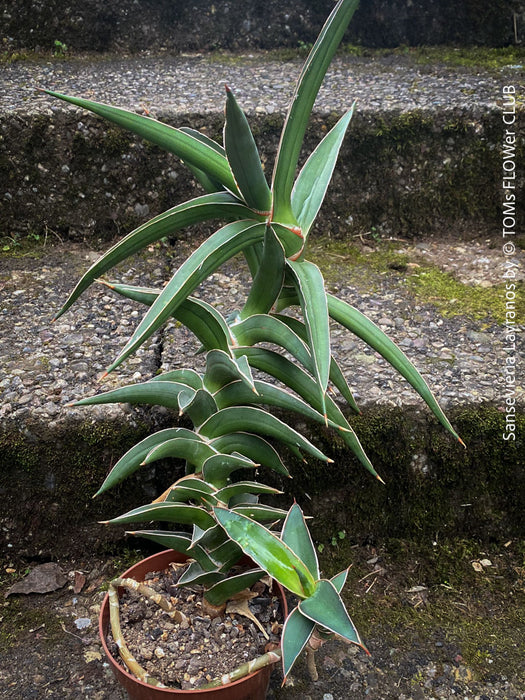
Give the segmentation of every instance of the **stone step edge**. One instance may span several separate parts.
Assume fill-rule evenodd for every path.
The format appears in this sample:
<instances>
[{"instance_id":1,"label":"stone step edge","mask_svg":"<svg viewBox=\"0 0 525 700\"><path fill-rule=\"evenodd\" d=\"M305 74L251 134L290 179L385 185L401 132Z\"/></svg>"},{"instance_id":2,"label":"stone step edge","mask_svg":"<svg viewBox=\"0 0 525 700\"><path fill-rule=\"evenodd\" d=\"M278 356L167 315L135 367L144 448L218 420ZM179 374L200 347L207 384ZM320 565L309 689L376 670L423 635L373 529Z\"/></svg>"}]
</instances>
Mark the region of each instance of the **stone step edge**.
<instances>
[{"instance_id":1,"label":"stone step edge","mask_svg":"<svg viewBox=\"0 0 525 700\"><path fill-rule=\"evenodd\" d=\"M323 230L327 235L350 237L372 231L403 237L416 237L427 234L468 236L470 232L494 238L500 236L501 182L501 115L494 110L456 114L444 110L433 115L420 112L357 114L345 141L323 211ZM115 127L107 126L90 116L61 112L52 115L7 116L1 125L4 137L0 150L8 158L0 224L14 236L42 236L54 232L63 239L109 239L119 231L127 232L152 216L198 193L178 160L136 140ZM266 169L270 172L282 121L274 115L258 115L253 121ZM177 124L190 124L206 131L211 137L220 137L222 118L219 113L176 119ZM307 137L305 152L310 152L335 119L334 115L315 115ZM517 198L516 215L519 221L525 220L525 198ZM521 189L523 176L518 174L516 188ZM514 162L519 160L522 147L518 146Z\"/></svg>"}]
</instances>

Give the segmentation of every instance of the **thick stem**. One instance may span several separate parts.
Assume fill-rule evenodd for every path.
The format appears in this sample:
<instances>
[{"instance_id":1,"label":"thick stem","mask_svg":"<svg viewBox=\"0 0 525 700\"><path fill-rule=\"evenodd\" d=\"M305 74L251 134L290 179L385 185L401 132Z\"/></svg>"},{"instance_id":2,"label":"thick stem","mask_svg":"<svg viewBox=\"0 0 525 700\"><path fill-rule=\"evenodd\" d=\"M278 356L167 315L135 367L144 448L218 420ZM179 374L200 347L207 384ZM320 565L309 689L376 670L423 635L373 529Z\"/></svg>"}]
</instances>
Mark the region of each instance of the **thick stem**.
<instances>
[{"instance_id":1,"label":"thick stem","mask_svg":"<svg viewBox=\"0 0 525 700\"><path fill-rule=\"evenodd\" d=\"M259 657L243 664L236 669L214 680L207 684L199 687L201 690L222 686L235 681L263 668L268 665L278 662L281 658L281 651L279 647L278 649L270 651Z\"/></svg>"},{"instance_id":2,"label":"thick stem","mask_svg":"<svg viewBox=\"0 0 525 700\"><path fill-rule=\"evenodd\" d=\"M124 640L120 624L119 613L119 598L117 588L118 584L122 585L122 581L126 581L126 579L117 579L111 582L108 590L110 613L110 624L114 640L117 645L122 660L132 674L142 681L151 685L158 687L166 687L148 674L146 670L140 666L129 650Z\"/></svg>"},{"instance_id":3,"label":"thick stem","mask_svg":"<svg viewBox=\"0 0 525 700\"><path fill-rule=\"evenodd\" d=\"M308 646L306 648L306 656L307 666L310 677L313 682L317 681L319 677L318 674L315 661L315 651L312 647Z\"/></svg>"}]
</instances>

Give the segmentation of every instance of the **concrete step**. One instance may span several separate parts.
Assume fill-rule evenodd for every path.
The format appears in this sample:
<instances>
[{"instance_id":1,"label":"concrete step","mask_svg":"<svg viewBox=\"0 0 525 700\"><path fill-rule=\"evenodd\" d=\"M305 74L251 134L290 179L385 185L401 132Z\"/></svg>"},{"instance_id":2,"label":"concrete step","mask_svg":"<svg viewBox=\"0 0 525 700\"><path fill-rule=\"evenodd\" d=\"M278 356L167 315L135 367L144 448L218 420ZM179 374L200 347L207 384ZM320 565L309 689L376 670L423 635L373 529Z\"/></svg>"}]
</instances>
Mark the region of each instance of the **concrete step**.
<instances>
[{"instance_id":1,"label":"concrete step","mask_svg":"<svg viewBox=\"0 0 525 700\"><path fill-rule=\"evenodd\" d=\"M321 427L307 426L312 435L336 460L331 468L292 463L294 493L315 516L319 535L342 527L359 538L464 532L480 538L521 532L523 492L523 386L507 357L519 357L520 297L506 297L508 262L517 285L523 277L523 251L516 245L512 256L503 254L501 233L503 86L518 85L515 74L422 70L409 62L390 64L384 59L370 62L343 57L335 61L318 101L306 153L356 96L360 105L335 175L331 196L321 212L322 223L312 235L315 255L332 290L369 315L403 347L428 380L470 448L466 451L450 439L413 393L375 354L346 334L335 331L334 351L344 366L364 414L352 420L387 487L372 482L343 447ZM94 504L90 498L111 466L131 444L158 427L172 425L177 418L164 411L109 406L80 411L68 405L77 398L192 361L196 345L190 336L174 326L159 334L118 373L98 384L98 377L124 343L141 312L130 303L113 300L103 287L94 288L66 315L50 326L50 321L81 273L115 236L194 193L194 184L176 160L87 115L33 92L40 85L145 111L179 125L192 124L219 139L222 126L222 82L227 79L249 113L268 173L299 63L263 62L259 55L224 65L202 57L131 59L10 64L1 76L5 90L0 163L5 190L2 201L3 251L1 266L0 492L7 506L2 522L5 547L16 546L26 554L70 544L72 527L79 534L78 547L90 547L102 537L95 521L152 498L181 472L182 464L159 466ZM184 255L197 245L206 231L198 229L153 246L115 273L127 282L161 286ZM245 288L247 271L238 262L221 270L199 291L225 312L239 306ZM507 100L517 137L522 108ZM394 238L385 249L375 242L382 234ZM516 207L516 233L524 211ZM446 231L448 238L429 237Z\"/></svg>"},{"instance_id":2,"label":"concrete step","mask_svg":"<svg viewBox=\"0 0 525 700\"><path fill-rule=\"evenodd\" d=\"M4 98L0 113L0 177L2 184L0 219L3 243L9 246L9 238L54 236L77 241L107 239L126 232L149 217L195 194L194 183L178 160L79 109L70 107L36 92L36 88L45 87L114 104L153 116L177 126L192 125L221 141L223 121L223 83L227 81L248 113L268 174L272 165L284 116L301 63L277 61L263 54L228 59L202 56L85 59L14 63L3 66L0 83ZM323 211L322 233L337 236L384 234L405 237L443 235L501 237L502 144L508 128L512 134L514 163L523 160L523 105L518 98L523 88L523 71L508 68L495 72L417 65L408 57L355 58L343 55L334 61L318 99L303 153L307 155L334 121L357 99L358 103ZM523 172L516 169L516 230L524 229ZM503 122L503 103L506 95L507 122Z\"/></svg>"},{"instance_id":3,"label":"concrete step","mask_svg":"<svg viewBox=\"0 0 525 700\"><path fill-rule=\"evenodd\" d=\"M300 426L335 460L333 466L290 461L293 483L279 484L287 493L285 505L292 495L315 517L313 528L320 542L326 533L344 529L358 540L389 536L412 537L462 534L479 538L519 535L523 527L524 466L523 434L525 418L522 376L508 358L517 363L522 349L518 325L500 323L508 309L501 277L505 269L501 251L482 241L468 244L394 242L395 249L335 245L326 239L313 247L312 256L323 268L330 290L365 312L401 346L425 377L467 445L467 451L447 435L419 398L374 352L345 332L334 329L334 351L342 365L364 414L350 419L387 487L372 479L334 435L317 425ZM123 345L142 310L127 301L113 299L103 286L93 286L57 323L49 324L79 275L99 253L73 244L54 245L49 241L18 257L1 258L0 360L4 377L0 382L0 491L5 506L2 517L2 547L14 548L22 555L71 549L71 532L76 531L75 546L82 551L122 534L120 530L107 531L95 523L153 498L182 473L182 463L157 465L95 502L91 498L109 469L128 448L151 431L175 424L177 417L165 410L114 405L80 409L69 406L75 399L127 383L147 380L157 372L195 363L196 342L189 334L172 323L118 371L99 381L102 372ZM174 247L155 246L120 268L112 278L130 283L161 286L183 256L198 243L197 239L179 239ZM198 292L226 313L242 301L247 275L241 260L221 270ZM458 280L463 280L467 299L483 289L491 296L490 312L464 301L452 298L438 299L438 293L416 285L434 270L437 276L454 271ZM517 251L516 263L523 277L523 252ZM522 319L523 301L513 307ZM449 292L459 298L461 284Z\"/></svg>"}]
</instances>

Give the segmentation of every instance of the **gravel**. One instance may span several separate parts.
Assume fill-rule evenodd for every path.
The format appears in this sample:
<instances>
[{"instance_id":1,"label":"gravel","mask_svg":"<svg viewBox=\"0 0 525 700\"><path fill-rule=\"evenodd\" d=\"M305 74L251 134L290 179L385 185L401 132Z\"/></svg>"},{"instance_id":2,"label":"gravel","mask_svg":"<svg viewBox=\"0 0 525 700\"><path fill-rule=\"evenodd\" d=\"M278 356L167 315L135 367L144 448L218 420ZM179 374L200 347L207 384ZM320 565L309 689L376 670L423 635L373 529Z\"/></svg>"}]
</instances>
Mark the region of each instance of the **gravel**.
<instances>
[{"instance_id":1,"label":"gravel","mask_svg":"<svg viewBox=\"0 0 525 700\"><path fill-rule=\"evenodd\" d=\"M0 385L0 415L5 425L12 420L19 427L28 421L46 424L49 430L61 422L87 416L132 416L124 406L110 405L75 410L67 405L83 396L130 382L145 381L157 372L196 362L197 341L186 331L173 324L156 336L112 374L100 381L101 374L123 346L143 312L139 306L114 296L102 285L93 285L64 316L50 323L81 273L98 254L73 245L42 248L40 258L0 259L0 284L3 292L0 307L0 361L4 370ZM444 407L488 401L504 405L502 375L506 355L504 329L489 318L479 321L463 316L443 317L435 306L414 299L399 273L379 274L360 283L351 266L340 265L337 281L329 283L330 290L371 317L408 355L425 377ZM421 400L384 360L361 341L339 327L333 327L333 351L345 371L360 406L383 404L394 406L422 405ZM500 252L480 242L464 245L427 242L424 260L441 266L467 283L484 279L490 284L498 282L503 263ZM128 283L159 287L168 277L168 272L196 243L181 239L175 246L175 259L165 258L161 249L154 249L121 266L117 279ZM199 288L197 294L215 304L224 315L241 305L247 279L246 268L237 260L224 267ZM482 257L487 259L486 271L471 261ZM523 387L517 386L518 401L524 401ZM400 250L421 254L412 247L401 245Z\"/></svg>"},{"instance_id":2,"label":"gravel","mask_svg":"<svg viewBox=\"0 0 525 700\"><path fill-rule=\"evenodd\" d=\"M231 60L198 55L122 57L81 57L65 61L25 61L3 66L0 84L3 95L3 110L41 113L47 105L54 110L63 109L44 95L35 95L36 88L48 88L138 110L147 109L153 116L165 112L216 112L223 99L225 81L234 90L240 103L247 112L282 113L287 106L302 65L301 59L283 62L261 54L250 54ZM331 64L315 105L322 112L347 110L354 99L358 100L360 112L427 110L460 110L479 113L494 109L501 103L501 87L509 77L517 89L522 80L522 72L506 68L495 72L479 71L441 66L417 66L410 60L397 57L361 58L338 55Z\"/></svg>"}]
</instances>

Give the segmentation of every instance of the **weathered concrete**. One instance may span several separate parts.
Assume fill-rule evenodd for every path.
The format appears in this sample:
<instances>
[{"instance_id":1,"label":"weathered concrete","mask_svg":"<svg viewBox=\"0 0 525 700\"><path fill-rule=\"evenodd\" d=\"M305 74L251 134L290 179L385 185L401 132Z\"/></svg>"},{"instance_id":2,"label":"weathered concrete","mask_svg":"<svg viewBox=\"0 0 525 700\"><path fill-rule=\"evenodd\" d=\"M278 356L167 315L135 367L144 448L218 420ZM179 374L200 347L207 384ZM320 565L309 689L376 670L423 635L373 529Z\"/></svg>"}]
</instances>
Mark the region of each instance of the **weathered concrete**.
<instances>
[{"instance_id":1,"label":"weathered concrete","mask_svg":"<svg viewBox=\"0 0 525 700\"><path fill-rule=\"evenodd\" d=\"M171 51L200 51L221 48L237 50L297 46L299 42L313 42L333 6L333 0L269 1L262 3L257 0L234 0L211 3L207 0L139 0L133 3L108 3L103 0L76 0L66 3L55 0L32 2L28 0L3 0L0 6L3 38L7 48L53 50L55 40L59 40L75 51L131 51L167 49ZM370 0L361 3L344 40L369 46L382 47L445 44L503 46L522 40L525 14L522 0L469 0L458 3L453 0L414 0Z\"/></svg>"},{"instance_id":2,"label":"weathered concrete","mask_svg":"<svg viewBox=\"0 0 525 700\"><path fill-rule=\"evenodd\" d=\"M504 369L507 355L504 330L489 317L478 320L464 316L444 318L436 308L415 298L403 284L403 274L391 269L367 275L337 255L337 273L327 271L329 287L364 311L400 345L426 378L468 446L466 451L431 417L414 391L366 346L341 329L334 329L333 350L347 376L364 415L350 419L387 487L372 479L332 433L314 424L303 429L336 461L331 465L290 461L293 483L277 483L314 515L313 530L320 542L328 533L346 529L357 542L389 536L406 537L465 535L481 539L523 535L522 506L524 494L524 390L518 373L513 388L516 403L516 440L506 440ZM76 399L131 382L144 381L161 371L194 364L197 345L193 336L171 323L117 372L98 382L98 377L124 343L140 315L140 307L114 298L100 285L83 295L70 312L51 325L50 321L79 274L97 254L71 245L56 247L40 244L29 257L0 259L1 310L0 321L0 360L3 377L0 383L0 496L4 505L1 544L28 556L102 547L106 539L121 536L121 530L106 530L95 523L152 499L182 474L182 463L156 465L94 502L91 497L117 458L149 432L172 425L179 419L169 411L116 405L80 409L69 406ZM160 286L175 264L197 241L178 239L172 252L162 245L125 264L112 277L129 283ZM217 273L199 292L226 314L241 303L247 272L240 262ZM460 256L475 253L493 269L502 262L497 251L466 246ZM445 247L441 256L447 261L459 253ZM323 250L317 249L314 256L324 268Z\"/></svg>"},{"instance_id":3,"label":"weathered concrete","mask_svg":"<svg viewBox=\"0 0 525 700\"><path fill-rule=\"evenodd\" d=\"M196 57L26 63L9 65L2 74L6 98L0 116L0 178L4 185L0 198L0 225L8 235L56 235L78 241L107 239L131 229L143 221L194 194L194 183L178 160L83 111L35 93L35 88L44 86L69 94L89 97L151 115L176 126L191 125L221 141L223 121L222 84L226 79L247 111L268 173L271 169L286 108L301 64L267 61L257 56L229 63ZM304 149L305 157L355 98L358 102L323 211L323 233L335 236L361 235L371 231L406 237L464 232L498 237L500 227L502 147L504 132L502 117L502 86L511 82L519 95L524 76L511 70L494 73L417 66L406 60L337 58L322 88ZM523 160L523 112L520 100L516 100L515 161ZM525 224L525 196L516 199L517 230ZM517 169L516 192L523 190L524 173Z\"/></svg>"},{"instance_id":4,"label":"weathered concrete","mask_svg":"<svg viewBox=\"0 0 525 700\"><path fill-rule=\"evenodd\" d=\"M130 381L141 381L189 360L196 349L191 337L171 328L161 333L120 372L99 385L96 380L127 337L140 312L131 303L116 302L101 288L84 295L74 309L51 327L48 323L81 273L107 245L102 243L193 193L193 183L175 160L86 114L34 94L36 84L145 110L176 124L192 124L219 139L223 118L216 98L225 75L249 113L268 173L298 64L259 63L258 57L226 65L194 58L17 64L3 73L7 96L1 125L0 162L4 186L1 218L9 255L1 262L2 308L0 335L1 381L0 493L8 509L3 523L4 545L16 545L23 554L59 550L72 531L89 533L75 539L81 550L102 536L94 522L152 497L182 465L154 470L95 503L90 496L122 452L145 433L176 420L165 412L105 407L82 412L67 405L83 395ZM403 271L422 262L410 257L401 266L395 261L368 277L347 262L344 250L335 253L329 285L376 321L410 354L469 442L468 452L449 439L392 371L358 343L338 332L333 346L365 411L355 424L378 469L389 484L386 489L360 473L347 452L318 428L312 433L338 461L328 469L295 465L294 490L317 517L322 533L343 527L360 539L393 533L406 537L436 528L445 534L459 530L480 538L521 531L523 430L516 442L502 440L505 426L503 379L505 333L491 316L446 318L425 299L415 298L403 283ZM446 232L450 240L466 234L477 241L461 249L464 260L474 256L475 275L466 283L493 286L502 281L500 237L502 114L502 86L511 80L521 89L515 73L489 74L421 70L408 63L361 62L341 57L330 70L307 140L308 151L356 95L361 100L313 240L319 235L364 240L374 230L400 238ZM204 231L175 233L171 244L156 245L115 273L128 283L161 286L182 256L199 241ZM247 272L236 264L219 272L201 292L226 313L240 305ZM518 171L516 231L524 220L523 172ZM35 248L28 249L20 234L41 236ZM523 386L517 385L518 421L522 421ZM518 105L516 127L518 139L522 112ZM447 263L456 253L443 251L442 262ZM523 269L523 251L517 250L516 258Z\"/></svg>"}]
</instances>

